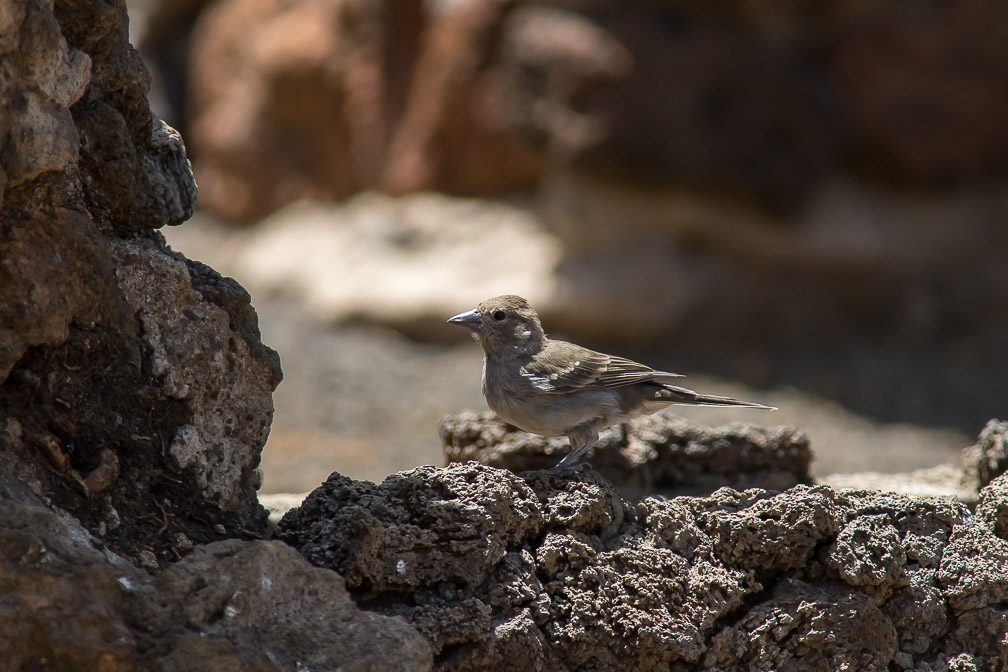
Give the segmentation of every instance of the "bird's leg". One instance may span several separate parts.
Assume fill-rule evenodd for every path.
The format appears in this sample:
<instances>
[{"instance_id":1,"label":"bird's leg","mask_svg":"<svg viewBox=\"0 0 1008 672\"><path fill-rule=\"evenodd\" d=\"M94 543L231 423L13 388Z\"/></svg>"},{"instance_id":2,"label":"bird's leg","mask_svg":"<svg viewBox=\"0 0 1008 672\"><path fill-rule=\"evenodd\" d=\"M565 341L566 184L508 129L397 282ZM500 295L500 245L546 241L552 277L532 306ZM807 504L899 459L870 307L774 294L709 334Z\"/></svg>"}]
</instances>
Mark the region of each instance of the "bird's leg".
<instances>
[{"instance_id":1,"label":"bird's leg","mask_svg":"<svg viewBox=\"0 0 1008 672\"><path fill-rule=\"evenodd\" d=\"M571 446L571 450L553 469L557 469L574 464L589 450L596 445L599 438L598 432L589 427L573 433L569 435L569 439Z\"/></svg>"}]
</instances>

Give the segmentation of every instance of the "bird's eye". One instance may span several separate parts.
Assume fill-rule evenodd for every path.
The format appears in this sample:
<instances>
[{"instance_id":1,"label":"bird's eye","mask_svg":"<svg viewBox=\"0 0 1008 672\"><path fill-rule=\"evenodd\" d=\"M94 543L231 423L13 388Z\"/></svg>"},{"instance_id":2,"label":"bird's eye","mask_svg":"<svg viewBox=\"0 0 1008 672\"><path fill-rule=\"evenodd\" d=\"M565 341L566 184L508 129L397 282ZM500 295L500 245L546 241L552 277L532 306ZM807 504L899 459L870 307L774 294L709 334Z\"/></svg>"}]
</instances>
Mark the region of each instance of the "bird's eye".
<instances>
[{"instance_id":1,"label":"bird's eye","mask_svg":"<svg viewBox=\"0 0 1008 672\"><path fill-rule=\"evenodd\" d=\"M497 321L502 321L506 318L506 313L503 311L499 310L495 312L494 311L493 318Z\"/></svg>"}]
</instances>

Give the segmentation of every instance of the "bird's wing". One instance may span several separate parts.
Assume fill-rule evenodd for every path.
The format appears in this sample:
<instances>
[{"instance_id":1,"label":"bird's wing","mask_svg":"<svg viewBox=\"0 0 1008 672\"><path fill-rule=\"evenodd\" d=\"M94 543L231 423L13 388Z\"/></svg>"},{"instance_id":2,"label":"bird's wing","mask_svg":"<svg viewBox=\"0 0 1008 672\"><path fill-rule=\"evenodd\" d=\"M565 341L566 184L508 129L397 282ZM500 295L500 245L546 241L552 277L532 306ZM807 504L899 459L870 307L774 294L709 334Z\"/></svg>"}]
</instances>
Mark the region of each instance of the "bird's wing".
<instances>
[{"instance_id":1,"label":"bird's wing","mask_svg":"<svg viewBox=\"0 0 1008 672\"><path fill-rule=\"evenodd\" d=\"M608 355L562 341L550 341L523 369L523 373L535 387L544 392L561 394L586 389L600 389L626 386L643 382L665 382L680 375L655 370L644 365L625 358Z\"/></svg>"},{"instance_id":2,"label":"bird's wing","mask_svg":"<svg viewBox=\"0 0 1008 672\"><path fill-rule=\"evenodd\" d=\"M666 382L670 379L682 377L682 374L671 373L652 369L644 365L622 357L614 356L609 356L609 367L599 376L599 385L605 387L617 387L644 382Z\"/></svg>"}]
</instances>

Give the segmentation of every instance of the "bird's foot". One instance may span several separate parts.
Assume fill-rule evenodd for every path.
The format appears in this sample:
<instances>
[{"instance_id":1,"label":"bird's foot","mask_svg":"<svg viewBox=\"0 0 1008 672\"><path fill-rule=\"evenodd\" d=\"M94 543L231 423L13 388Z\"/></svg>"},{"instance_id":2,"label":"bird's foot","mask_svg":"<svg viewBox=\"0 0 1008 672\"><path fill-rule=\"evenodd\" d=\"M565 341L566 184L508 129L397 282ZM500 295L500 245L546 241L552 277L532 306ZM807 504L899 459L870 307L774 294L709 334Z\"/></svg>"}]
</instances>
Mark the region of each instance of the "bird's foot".
<instances>
[{"instance_id":1,"label":"bird's foot","mask_svg":"<svg viewBox=\"0 0 1008 672\"><path fill-rule=\"evenodd\" d=\"M569 453L559 462L555 466L550 469L552 470L558 470L566 467L570 467L575 465L588 449L587 446L576 450L573 450Z\"/></svg>"},{"instance_id":2,"label":"bird's foot","mask_svg":"<svg viewBox=\"0 0 1008 672\"><path fill-rule=\"evenodd\" d=\"M579 459L595 446L598 440L598 434L592 431L592 434L580 441L573 437L570 439L572 450L558 463L551 469L555 470L571 466L577 463Z\"/></svg>"}]
</instances>

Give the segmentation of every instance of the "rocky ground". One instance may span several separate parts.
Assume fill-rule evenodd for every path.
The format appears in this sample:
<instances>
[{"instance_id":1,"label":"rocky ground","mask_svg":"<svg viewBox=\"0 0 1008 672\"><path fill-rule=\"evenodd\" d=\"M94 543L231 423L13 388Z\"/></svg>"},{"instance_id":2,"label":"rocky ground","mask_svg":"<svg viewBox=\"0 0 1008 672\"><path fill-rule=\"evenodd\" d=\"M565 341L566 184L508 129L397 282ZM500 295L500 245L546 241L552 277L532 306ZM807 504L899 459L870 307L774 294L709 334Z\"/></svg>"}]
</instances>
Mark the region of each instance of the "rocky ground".
<instances>
[{"instance_id":1,"label":"rocky ground","mask_svg":"<svg viewBox=\"0 0 1008 672\"><path fill-rule=\"evenodd\" d=\"M1005 540L991 534L1002 525L998 483L984 492L975 519L962 503L798 486L776 496L761 490L720 490L708 498L643 499L634 505L622 498L590 467L562 473L531 472L518 476L471 463L446 469L420 468L394 476L378 486L335 475L279 523L278 534L315 564L339 570L358 604L408 620L425 637L440 669L622 669L661 670L1000 669L1008 659L1001 637L1007 623L998 603L1005 593L1003 572L986 563L1008 552Z\"/></svg>"},{"instance_id":2,"label":"rocky ground","mask_svg":"<svg viewBox=\"0 0 1008 672\"><path fill-rule=\"evenodd\" d=\"M0 216L0 668L25 671L330 670L824 670L994 672L1008 667L1008 423L991 421L963 456L956 481L963 497L910 495L812 483L817 416L829 419L840 438L825 450L876 464L930 432L839 420L840 410L818 416L800 393L778 388L757 360L754 389L697 376L696 386L780 404L779 420L799 427L738 425L715 429L659 416L605 432L596 468L536 469L564 445L509 431L487 416L458 410L478 404L478 353L472 343L421 344L359 320L334 329L315 304L243 275L252 295L229 275L224 253L241 241L226 233L201 253L179 237L171 250L159 230L191 219L197 190L181 137L148 109L150 75L128 40L126 5L120 2L14 0L0 9L0 94ZM291 26L317 30L335 7L349 26L372 28L385 16L369 3L312 3L278 23L256 20L295 4L252 6L219 2L224 26L267 29L245 41L268 63L285 52ZM939 388L977 416L1003 396L958 394L977 378L950 376L949 361L976 367L985 349L955 350L875 391L898 416L906 403L942 401ZM550 63L550 26L573 32L574 44L607 46L598 75L627 75L613 41L656 23L638 9L610 34L573 16L533 7L520 14L515 38ZM267 451L266 477L277 482L302 460L318 470L307 480L318 483L339 454L385 478L378 484L336 472L273 523L259 500L261 455L272 424L277 445ZM499 24L503 5L467 4L439 33L441 49L462 35L470 46L448 59L454 75L471 73L468 53ZM439 240L421 226L398 228L394 219L347 247L365 257ZM910 305L925 326L974 304ZM954 27L975 25L999 6L971 2ZM849 357L827 360L840 379L865 382ZM367 67L374 52L340 41L338 54ZM439 428L449 457L464 464L395 468L440 459L434 446ZM461 99L447 76L434 97L449 107ZM439 137L436 113L406 150ZM900 395L923 371L938 378L933 388ZM983 283L962 295L966 283L946 286L953 298L987 297ZM443 328L441 305L426 309L422 329ZM284 356L292 383L273 405ZM468 151L453 166L463 178L479 152ZM855 40L841 50L851 58L876 50ZM944 26L943 6L923 16L925 26ZM359 273L371 259L334 259ZM979 146L984 170L998 144ZM719 348L745 331L726 330L716 342ZM976 343L997 341L997 320ZM784 156L817 158L813 146ZM975 325L1000 316L970 312ZM418 200L404 199L390 205L405 212ZM761 39L781 34L758 22ZM867 22L889 35L900 26ZM406 12L420 3L380 5ZM436 57L418 71L439 73ZM951 157L937 144L937 167ZM995 382L1000 368L981 367Z\"/></svg>"}]
</instances>

